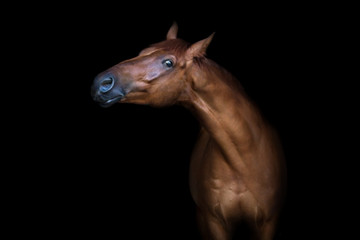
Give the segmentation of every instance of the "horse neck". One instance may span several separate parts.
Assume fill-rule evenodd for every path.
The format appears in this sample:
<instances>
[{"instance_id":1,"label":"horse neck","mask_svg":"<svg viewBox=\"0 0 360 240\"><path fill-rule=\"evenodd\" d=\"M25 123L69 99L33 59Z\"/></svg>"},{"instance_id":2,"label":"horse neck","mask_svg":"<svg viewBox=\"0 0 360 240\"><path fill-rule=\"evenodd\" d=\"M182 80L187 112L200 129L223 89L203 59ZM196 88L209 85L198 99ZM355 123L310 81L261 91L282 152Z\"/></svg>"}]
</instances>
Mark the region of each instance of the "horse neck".
<instances>
[{"instance_id":1,"label":"horse neck","mask_svg":"<svg viewBox=\"0 0 360 240\"><path fill-rule=\"evenodd\" d=\"M207 58L202 64L194 64L188 73L188 78L190 83L187 89L187 97L184 105L191 110L198 119L200 123L221 148L227 159L236 159L248 153L260 136L262 121L261 117L255 106L249 100L237 79L228 72Z\"/></svg>"}]
</instances>

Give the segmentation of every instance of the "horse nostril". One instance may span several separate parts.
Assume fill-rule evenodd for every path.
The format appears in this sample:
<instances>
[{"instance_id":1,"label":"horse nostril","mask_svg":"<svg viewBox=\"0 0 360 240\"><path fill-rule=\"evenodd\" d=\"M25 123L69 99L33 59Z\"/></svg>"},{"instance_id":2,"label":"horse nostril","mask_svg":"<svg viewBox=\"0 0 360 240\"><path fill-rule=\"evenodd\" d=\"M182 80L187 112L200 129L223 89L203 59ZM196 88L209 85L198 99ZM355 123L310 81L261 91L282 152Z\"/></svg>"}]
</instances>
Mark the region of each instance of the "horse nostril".
<instances>
[{"instance_id":1,"label":"horse nostril","mask_svg":"<svg viewBox=\"0 0 360 240\"><path fill-rule=\"evenodd\" d=\"M104 79L103 79L100 84L99 90L101 93L105 93L111 90L114 85L114 79L112 77L108 77Z\"/></svg>"}]
</instances>

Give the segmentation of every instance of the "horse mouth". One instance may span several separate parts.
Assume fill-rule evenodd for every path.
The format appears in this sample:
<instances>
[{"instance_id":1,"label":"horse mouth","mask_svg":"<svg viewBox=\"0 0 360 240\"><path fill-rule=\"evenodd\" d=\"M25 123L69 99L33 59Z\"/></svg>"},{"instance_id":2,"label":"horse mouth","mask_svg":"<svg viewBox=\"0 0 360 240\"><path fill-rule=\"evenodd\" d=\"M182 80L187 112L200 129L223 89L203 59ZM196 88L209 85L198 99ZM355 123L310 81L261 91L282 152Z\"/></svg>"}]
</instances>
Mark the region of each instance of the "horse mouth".
<instances>
[{"instance_id":1,"label":"horse mouth","mask_svg":"<svg viewBox=\"0 0 360 240\"><path fill-rule=\"evenodd\" d=\"M115 97L114 97L103 102L99 102L99 105L102 107L109 107L114 104L121 100L124 96L120 95Z\"/></svg>"}]
</instances>

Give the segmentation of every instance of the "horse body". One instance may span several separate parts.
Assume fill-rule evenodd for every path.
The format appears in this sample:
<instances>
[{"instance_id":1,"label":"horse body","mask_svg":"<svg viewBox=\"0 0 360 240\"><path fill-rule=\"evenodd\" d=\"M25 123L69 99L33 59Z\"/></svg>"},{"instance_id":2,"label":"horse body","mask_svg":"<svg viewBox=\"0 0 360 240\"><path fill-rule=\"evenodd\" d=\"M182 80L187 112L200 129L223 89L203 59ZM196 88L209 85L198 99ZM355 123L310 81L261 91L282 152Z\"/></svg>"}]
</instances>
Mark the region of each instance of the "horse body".
<instances>
[{"instance_id":1,"label":"horse body","mask_svg":"<svg viewBox=\"0 0 360 240\"><path fill-rule=\"evenodd\" d=\"M273 239L282 203L284 198L286 177L285 165L280 144L275 132L263 118L257 109L248 98L236 78L214 62L204 57L206 49L212 39L212 35L208 38L191 45L181 40L176 38L177 28L175 23L169 30L166 41L158 43L142 51L137 57L120 63L97 76L94 82L92 92L94 99L104 106L109 106L116 102L124 102L142 104L147 104L157 107L180 104L192 111L202 125L201 131L190 162L190 190L197 207L199 227L204 239L231 239L239 223L245 223L251 230L253 239Z\"/></svg>"},{"instance_id":2,"label":"horse body","mask_svg":"<svg viewBox=\"0 0 360 240\"><path fill-rule=\"evenodd\" d=\"M264 121L256 107L247 99L246 95L236 79L223 69L208 60L204 60L206 65L212 65L211 71L205 71L206 76L190 73L190 76L197 76L200 80L193 80L193 82L202 81L202 86L198 91L196 87L191 87L190 102L185 105L192 110L202 124L203 128L200 135L190 163L190 190L198 208L199 220L204 233L209 233L217 239L229 239L230 234L237 223L245 219L251 228L259 235L272 236L283 196L285 185L285 166L279 142L273 129ZM198 69L193 70L202 73Z\"/></svg>"}]
</instances>

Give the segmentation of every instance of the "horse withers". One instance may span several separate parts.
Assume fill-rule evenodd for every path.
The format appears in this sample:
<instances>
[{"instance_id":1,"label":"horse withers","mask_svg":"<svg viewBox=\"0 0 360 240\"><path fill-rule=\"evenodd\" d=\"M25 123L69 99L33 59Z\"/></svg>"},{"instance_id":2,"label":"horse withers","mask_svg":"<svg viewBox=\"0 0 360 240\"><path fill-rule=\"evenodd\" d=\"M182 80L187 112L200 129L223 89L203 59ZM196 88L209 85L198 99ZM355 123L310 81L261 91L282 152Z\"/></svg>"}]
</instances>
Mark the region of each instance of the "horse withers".
<instances>
[{"instance_id":1,"label":"horse withers","mask_svg":"<svg viewBox=\"0 0 360 240\"><path fill-rule=\"evenodd\" d=\"M199 229L204 239L214 239L225 240L232 239L240 227L246 225L252 239L273 239L277 228L279 216L284 201L286 185L286 168L281 146L276 132L264 119L255 105L250 101L238 80L226 70L205 56L206 50L214 35L192 44L177 38L178 24L174 23L168 32L165 40L142 50L139 55L131 59L123 61L101 73L95 78L92 88L93 99L105 108L117 103L125 103L144 104L157 107L179 104L190 110L201 124L201 130L191 158L189 179L191 195L197 207Z\"/></svg>"}]
</instances>

